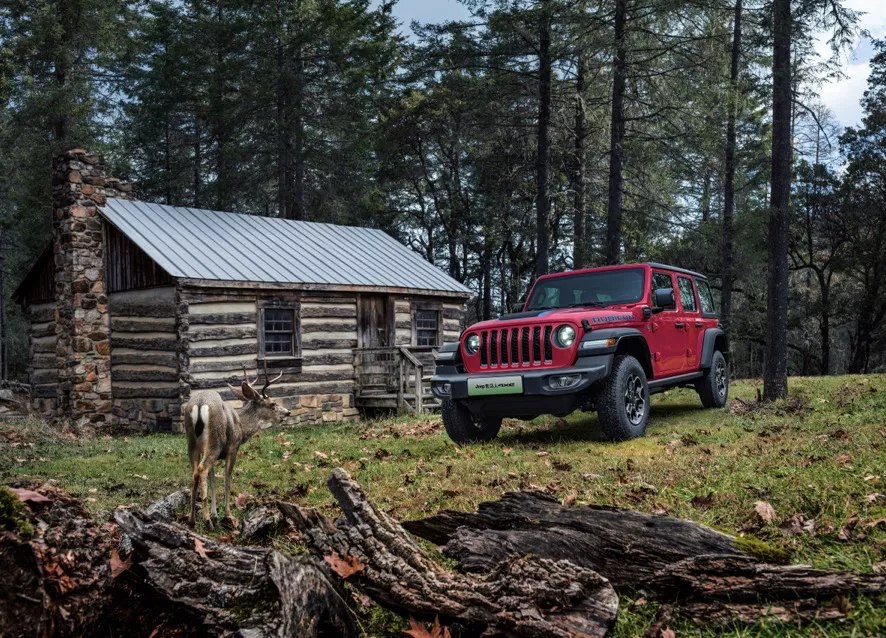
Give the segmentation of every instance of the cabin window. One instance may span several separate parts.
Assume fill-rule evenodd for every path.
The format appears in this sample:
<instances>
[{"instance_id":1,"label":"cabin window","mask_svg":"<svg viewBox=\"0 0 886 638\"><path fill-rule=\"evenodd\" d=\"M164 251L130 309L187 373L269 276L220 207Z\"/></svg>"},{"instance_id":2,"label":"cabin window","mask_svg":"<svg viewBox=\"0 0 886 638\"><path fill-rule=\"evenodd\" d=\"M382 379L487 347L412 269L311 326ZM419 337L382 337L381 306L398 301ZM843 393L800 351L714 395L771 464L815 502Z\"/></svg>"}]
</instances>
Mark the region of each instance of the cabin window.
<instances>
[{"instance_id":1,"label":"cabin window","mask_svg":"<svg viewBox=\"0 0 886 638\"><path fill-rule=\"evenodd\" d=\"M437 309L416 309L413 314L415 341L415 346L435 346L439 345L439 341L441 323L440 318L440 311Z\"/></svg>"},{"instance_id":2,"label":"cabin window","mask_svg":"<svg viewBox=\"0 0 886 638\"><path fill-rule=\"evenodd\" d=\"M264 307L262 313L262 356L269 358L275 357L298 356L297 319L295 309L290 307Z\"/></svg>"}]
</instances>

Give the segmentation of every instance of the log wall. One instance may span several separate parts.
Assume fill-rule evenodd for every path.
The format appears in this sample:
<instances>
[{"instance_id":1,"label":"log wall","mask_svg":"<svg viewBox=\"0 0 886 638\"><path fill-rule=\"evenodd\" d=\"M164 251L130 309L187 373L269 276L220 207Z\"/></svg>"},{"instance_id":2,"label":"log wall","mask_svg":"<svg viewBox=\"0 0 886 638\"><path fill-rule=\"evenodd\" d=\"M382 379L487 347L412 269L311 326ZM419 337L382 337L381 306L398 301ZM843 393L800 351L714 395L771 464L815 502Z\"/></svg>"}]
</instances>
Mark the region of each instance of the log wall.
<instances>
[{"instance_id":1,"label":"log wall","mask_svg":"<svg viewBox=\"0 0 886 638\"><path fill-rule=\"evenodd\" d=\"M113 399L113 414L118 424L140 429L161 430L179 430L181 425L181 398L176 311L176 288L171 286L113 293L109 294L111 337L111 379Z\"/></svg>"},{"instance_id":2,"label":"log wall","mask_svg":"<svg viewBox=\"0 0 886 638\"><path fill-rule=\"evenodd\" d=\"M260 357L261 308L268 304L294 308L297 319L297 337L301 351L292 357L267 359L268 369L272 377L283 371L283 378L270 388L269 395L280 399L281 403L292 411L291 424L324 421L355 420L360 416L354 405L354 349L357 345L356 296L343 294L320 295L291 292L234 289L224 290L186 289L181 292L180 338L185 347L181 366L183 383L193 389L214 389L234 407L241 407L226 385L242 384L244 365L252 380L261 372L263 384L263 361Z\"/></svg>"},{"instance_id":3,"label":"log wall","mask_svg":"<svg viewBox=\"0 0 886 638\"><path fill-rule=\"evenodd\" d=\"M56 302L44 302L28 305L27 310L30 322L29 341L29 381L31 385L31 397L33 410L47 416L54 414L58 404L58 372L56 350L57 339L56 332Z\"/></svg>"}]
</instances>

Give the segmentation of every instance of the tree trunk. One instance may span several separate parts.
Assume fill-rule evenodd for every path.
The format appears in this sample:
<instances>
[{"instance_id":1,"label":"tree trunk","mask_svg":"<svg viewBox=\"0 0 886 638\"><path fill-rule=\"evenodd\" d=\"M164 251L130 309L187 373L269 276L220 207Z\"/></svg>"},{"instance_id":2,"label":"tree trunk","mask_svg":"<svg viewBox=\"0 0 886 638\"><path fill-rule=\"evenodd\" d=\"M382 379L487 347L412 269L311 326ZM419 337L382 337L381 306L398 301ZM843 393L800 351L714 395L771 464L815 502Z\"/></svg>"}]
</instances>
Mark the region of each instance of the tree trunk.
<instances>
[{"instance_id":1,"label":"tree trunk","mask_svg":"<svg viewBox=\"0 0 886 638\"><path fill-rule=\"evenodd\" d=\"M573 269L580 269L585 267L587 258L586 219L586 166L587 120L584 99L585 90L586 58L583 53L579 53L577 63L576 93L575 100L574 167L572 178L572 186L574 194L574 226L573 249Z\"/></svg>"},{"instance_id":2,"label":"tree trunk","mask_svg":"<svg viewBox=\"0 0 886 638\"><path fill-rule=\"evenodd\" d=\"M481 576L452 573L428 557L394 520L374 506L343 469L335 469L327 484L344 512L345 520L334 523L315 510L305 510L293 504L279 503L282 513L295 528L302 531L305 541L316 554L348 567L351 583L382 605L405 615L465 624L489 635L520 636L603 636L612 628L617 611L617 598L610 584L594 572L569 562L528 557L508 560Z\"/></svg>"},{"instance_id":3,"label":"tree trunk","mask_svg":"<svg viewBox=\"0 0 886 638\"><path fill-rule=\"evenodd\" d=\"M294 128L294 138L293 157L294 163L293 186L292 219L303 220L306 216L305 189L306 164L305 155L304 86L305 78L303 52L300 46L295 54L295 97L293 106Z\"/></svg>"},{"instance_id":4,"label":"tree trunk","mask_svg":"<svg viewBox=\"0 0 886 638\"><path fill-rule=\"evenodd\" d=\"M764 367L764 399L771 400L787 397L788 392L787 363L787 328L789 271L788 260L789 232L789 203L791 183L791 118L792 108L791 71L791 0L773 0L773 115L771 197L768 230L767 334Z\"/></svg>"},{"instance_id":5,"label":"tree trunk","mask_svg":"<svg viewBox=\"0 0 886 638\"><path fill-rule=\"evenodd\" d=\"M733 234L733 222L735 191L734 184L736 169L736 127L738 103L738 85L742 35L742 0L736 0L734 12L733 39L731 57L729 105L727 124L725 156L724 197L722 224L722 262L721 285L721 324L725 333L730 336L730 329L732 306L732 293L734 282L733 261L734 257Z\"/></svg>"},{"instance_id":6,"label":"tree trunk","mask_svg":"<svg viewBox=\"0 0 886 638\"><path fill-rule=\"evenodd\" d=\"M482 299L481 316L483 320L489 320L492 315L492 242L487 233L484 243L484 248L482 258Z\"/></svg>"},{"instance_id":7,"label":"tree trunk","mask_svg":"<svg viewBox=\"0 0 886 638\"><path fill-rule=\"evenodd\" d=\"M825 376L829 375L830 369L831 348L830 337L830 295L829 284L823 272L819 272L818 276L820 288L821 301L820 322L821 352L820 373Z\"/></svg>"},{"instance_id":8,"label":"tree trunk","mask_svg":"<svg viewBox=\"0 0 886 638\"><path fill-rule=\"evenodd\" d=\"M279 215L285 219L290 219L292 215L292 138L290 128L290 110L291 106L290 85L291 78L288 71L286 55L283 50L284 44L279 42L277 56L277 68L278 72L276 113L278 141L277 146L277 159L278 177L277 190Z\"/></svg>"},{"instance_id":9,"label":"tree trunk","mask_svg":"<svg viewBox=\"0 0 886 638\"><path fill-rule=\"evenodd\" d=\"M626 80L626 46L625 35L627 0L616 0L614 23L614 31L616 51L613 66L610 160L607 222L606 251L606 263L610 265L619 263L621 254L622 232L623 148L625 123L624 116L624 99Z\"/></svg>"},{"instance_id":10,"label":"tree trunk","mask_svg":"<svg viewBox=\"0 0 886 638\"><path fill-rule=\"evenodd\" d=\"M201 128L199 118L195 113L194 118L194 139L193 146L194 152L193 175L193 206L198 209L201 205L202 177L202 162L201 139Z\"/></svg>"},{"instance_id":11,"label":"tree trunk","mask_svg":"<svg viewBox=\"0 0 886 638\"><path fill-rule=\"evenodd\" d=\"M551 20L550 9L550 0L542 0L539 34L539 101L537 143L537 187L536 206L537 248L536 276L549 273L549 250L550 232L549 228L550 208L550 135L552 96Z\"/></svg>"}]
</instances>

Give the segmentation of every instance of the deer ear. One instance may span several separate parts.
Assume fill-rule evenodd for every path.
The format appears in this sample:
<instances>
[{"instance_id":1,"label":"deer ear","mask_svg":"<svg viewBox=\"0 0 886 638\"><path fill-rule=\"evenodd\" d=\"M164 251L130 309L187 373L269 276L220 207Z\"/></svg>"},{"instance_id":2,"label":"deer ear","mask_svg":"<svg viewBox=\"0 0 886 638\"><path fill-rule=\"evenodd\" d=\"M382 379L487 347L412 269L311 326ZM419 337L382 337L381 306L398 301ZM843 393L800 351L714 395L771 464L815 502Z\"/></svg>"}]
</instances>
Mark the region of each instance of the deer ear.
<instances>
[{"instance_id":1,"label":"deer ear","mask_svg":"<svg viewBox=\"0 0 886 638\"><path fill-rule=\"evenodd\" d=\"M261 398L260 394L251 386L247 383L244 382L241 386L242 393L248 401L256 401Z\"/></svg>"},{"instance_id":2,"label":"deer ear","mask_svg":"<svg viewBox=\"0 0 886 638\"><path fill-rule=\"evenodd\" d=\"M237 400L243 401L243 402L247 401L247 400L243 393L240 389L233 386L227 384L227 386L233 394Z\"/></svg>"}]
</instances>

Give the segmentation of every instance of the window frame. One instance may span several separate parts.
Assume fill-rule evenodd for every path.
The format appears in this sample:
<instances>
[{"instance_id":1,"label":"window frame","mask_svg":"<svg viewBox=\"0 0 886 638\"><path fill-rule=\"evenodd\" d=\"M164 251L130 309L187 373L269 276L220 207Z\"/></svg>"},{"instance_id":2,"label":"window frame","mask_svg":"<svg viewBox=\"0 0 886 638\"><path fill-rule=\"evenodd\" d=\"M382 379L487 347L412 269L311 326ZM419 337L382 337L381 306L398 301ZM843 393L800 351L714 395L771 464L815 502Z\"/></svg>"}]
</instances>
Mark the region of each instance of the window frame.
<instances>
[{"instance_id":1,"label":"window frame","mask_svg":"<svg viewBox=\"0 0 886 638\"><path fill-rule=\"evenodd\" d=\"M677 292L680 303L680 308L684 314L700 314L700 305L695 286L694 277L677 274ZM680 286L680 280L686 280L689 284L692 295L692 299L694 306L693 310L689 310L685 307L683 297L683 292Z\"/></svg>"},{"instance_id":2,"label":"window frame","mask_svg":"<svg viewBox=\"0 0 886 638\"><path fill-rule=\"evenodd\" d=\"M438 303L423 302L411 303L411 328L412 336L411 343L413 347L427 347L436 348L443 344L443 319L442 304ZM419 345L418 340L418 316L419 312L434 312L436 316L436 343L432 345Z\"/></svg>"},{"instance_id":3,"label":"window frame","mask_svg":"<svg viewBox=\"0 0 886 638\"><path fill-rule=\"evenodd\" d=\"M652 299L652 306L656 308L655 303L654 295L656 288L654 284L656 274L670 278L670 287L674 292L675 303L673 308L662 307L661 312L678 312L680 308L677 305L677 299L678 291L675 287L674 276L673 272L652 270L650 276L650 284Z\"/></svg>"},{"instance_id":4,"label":"window frame","mask_svg":"<svg viewBox=\"0 0 886 638\"><path fill-rule=\"evenodd\" d=\"M703 278L695 277L695 285L701 313L703 318L718 318L719 314L717 310L717 305L714 297L713 290L708 280ZM705 312L702 304L701 303L701 284L704 284L708 292L713 312Z\"/></svg>"},{"instance_id":5,"label":"window frame","mask_svg":"<svg viewBox=\"0 0 886 638\"><path fill-rule=\"evenodd\" d=\"M300 304L294 301L276 300L259 301L258 323L257 327L258 347L257 360L260 362L265 361L269 363L274 362L300 362L302 358L301 337ZM292 339L291 353L283 354L269 353L265 352L265 340L266 310L290 310L293 314Z\"/></svg>"}]
</instances>

